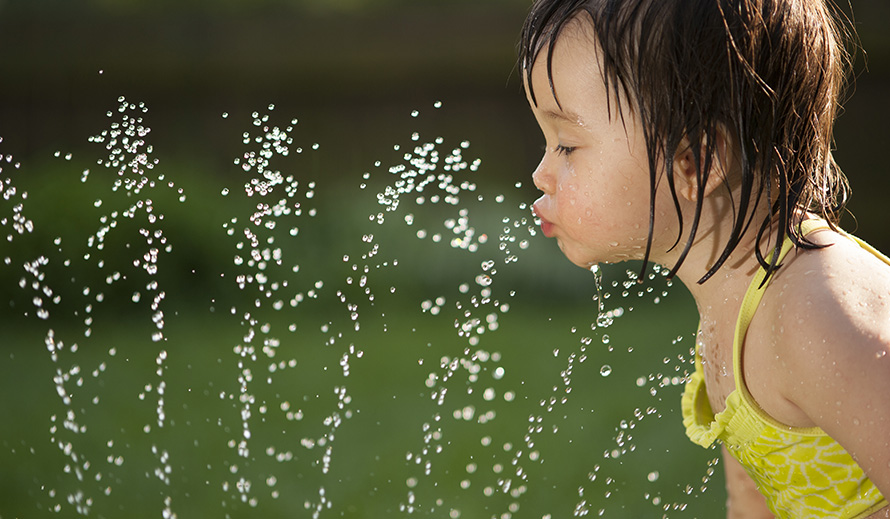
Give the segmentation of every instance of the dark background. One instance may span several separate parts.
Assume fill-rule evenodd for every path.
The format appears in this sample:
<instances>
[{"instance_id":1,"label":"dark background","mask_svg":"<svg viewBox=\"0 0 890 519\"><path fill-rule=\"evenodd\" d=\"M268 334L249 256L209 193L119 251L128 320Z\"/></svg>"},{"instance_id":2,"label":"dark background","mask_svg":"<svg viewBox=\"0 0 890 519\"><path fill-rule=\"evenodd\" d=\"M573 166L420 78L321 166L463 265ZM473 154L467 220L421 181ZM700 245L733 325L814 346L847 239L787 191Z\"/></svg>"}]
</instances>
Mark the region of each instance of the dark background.
<instances>
[{"instance_id":1,"label":"dark background","mask_svg":"<svg viewBox=\"0 0 890 519\"><path fill-rule=\"evenodd\" d=\"M363 156L387 145L384 128L398 134L406 111L442 99L450 111L449 123L465 133L484 157L488 152L498 157L486 174L510 182L527 178L537 162L541 138L527 109L514 65L515 45L528 3L522 0L461 1L457 0L301 0L154 2L135 0L7 0L0 4L0 135L20 159L43 154L60 146L76 147L101 124L101 117L121 94L150 106L156 141L168 154L187 155L212 162L229 137L219 119L220 112L247 113L274 102L283 113L293 113L310 122L320 142L330 137L350 149L342 159L356 166ZM837 124L837 159L852 181L854 195L849 206L859 221L845 224L882 249L890 249L890 240L881 210L889 182L883 155L890 107L890 39L885 28L890 16L887 2L853 1L854 25L861 40L846 109Z\"/></svg>"}]
</instances>

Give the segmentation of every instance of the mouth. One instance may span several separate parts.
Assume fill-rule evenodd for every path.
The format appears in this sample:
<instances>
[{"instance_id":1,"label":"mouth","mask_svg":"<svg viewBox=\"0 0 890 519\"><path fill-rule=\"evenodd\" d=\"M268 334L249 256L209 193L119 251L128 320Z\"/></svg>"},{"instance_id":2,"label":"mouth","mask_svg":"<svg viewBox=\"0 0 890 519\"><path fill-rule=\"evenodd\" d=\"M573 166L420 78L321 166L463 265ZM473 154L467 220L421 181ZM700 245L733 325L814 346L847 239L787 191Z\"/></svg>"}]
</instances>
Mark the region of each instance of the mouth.
<instances>
[{"instance_id":1,"label":"mouth","mask_svg":"<svg viewBox=\"0 0 890 519\"><path fill-rule=\"evenodd\" d=\"M549 238L554 236L554 225L543 217L541 216L540 212L537 207L538 206L533 206L533 213L535 217L539 220L539 224L542 232L545 236Z\"/></svg>"},{"instance_id":2,"label":"mouth","mask_svg":"<svg viewBox=\"0 0 890 519\"><path fill-rule=\"evenodd\" d=\"M545 220L541 219L540 227L542 232L546 237L550 238L554 236L553 224Z\"/></svg>"}]
</instances>

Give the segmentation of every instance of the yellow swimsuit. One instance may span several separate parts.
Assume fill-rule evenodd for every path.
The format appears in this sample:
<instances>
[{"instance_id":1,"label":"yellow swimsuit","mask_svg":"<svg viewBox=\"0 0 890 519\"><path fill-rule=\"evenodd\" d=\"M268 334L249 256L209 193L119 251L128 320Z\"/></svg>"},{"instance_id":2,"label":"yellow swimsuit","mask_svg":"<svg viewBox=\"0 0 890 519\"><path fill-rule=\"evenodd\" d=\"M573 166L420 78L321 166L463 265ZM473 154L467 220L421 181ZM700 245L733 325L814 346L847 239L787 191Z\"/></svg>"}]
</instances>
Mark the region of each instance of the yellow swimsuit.
<instances>
[{"instance_id":1,"label":"yellow swimsuit","mask_svg":"<svg viewBox=\"0 0 890 519\"><path fill-rule=\"evenodd\" d=\"M696 368L686 385L682 401L683 420L687 435L693 442L707 448L717 440L722 441L732 455L739 460L767 500L770 509L777 518L836 518L845 519L864 518L889 504L848 453L820 428L797 428L781 424L764 412L754 400L745 386L741 372L741 350L746 332L768 283L760 287L766 272L761 268L751 283L745 295L736 327L733 348L733 366L735 390L726 398L726 409L714 416L707 396L701 359L696 355ZM827 227L824 221L804 221L803 234ZM867 244L851 236L862 247L890 265L889 259ZM780 253L780 262L793 245L787 238Z\"/></svg>"}]
</instances>

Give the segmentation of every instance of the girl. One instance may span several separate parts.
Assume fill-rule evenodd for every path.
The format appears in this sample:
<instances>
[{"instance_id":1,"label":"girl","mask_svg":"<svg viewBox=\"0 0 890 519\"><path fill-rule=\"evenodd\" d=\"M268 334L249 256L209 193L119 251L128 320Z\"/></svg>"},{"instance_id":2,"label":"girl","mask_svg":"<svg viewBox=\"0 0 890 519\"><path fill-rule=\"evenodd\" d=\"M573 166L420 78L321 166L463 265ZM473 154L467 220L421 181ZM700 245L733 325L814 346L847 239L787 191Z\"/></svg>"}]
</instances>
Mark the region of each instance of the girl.
<instances>
[{"instance_id":1,"label":"girl","mask_svg":"<svg viewBox=\"0 0 890 519\"><path fill-rule=\"evenodd\" d=\"M529 103L546 140L546 152L532 179L544 195L533 205L544 235L554 237L567 258L580 267L634 259L668 265L693 294L700 316L695 372L689 378L683 400L684 423L691 440L706 447L721 441L725 459L729 517L838 518L890 517L886 495L890 495L890 260L837 227L848 186L831 155L832 130L846 63L839 41L839 30L823 0L537 0L521 33L520 63Z\"/></svg>"}]
</instances>

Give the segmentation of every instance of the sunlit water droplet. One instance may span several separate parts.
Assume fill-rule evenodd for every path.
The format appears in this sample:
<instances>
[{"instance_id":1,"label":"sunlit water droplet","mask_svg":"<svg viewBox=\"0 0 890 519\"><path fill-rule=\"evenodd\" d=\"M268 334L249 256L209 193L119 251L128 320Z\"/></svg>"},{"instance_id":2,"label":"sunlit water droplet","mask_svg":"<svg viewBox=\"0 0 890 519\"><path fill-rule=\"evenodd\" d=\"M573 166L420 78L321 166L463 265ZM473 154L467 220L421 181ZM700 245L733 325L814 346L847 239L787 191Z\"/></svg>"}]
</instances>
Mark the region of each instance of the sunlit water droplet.
<instances>
[{"instance_id":1,"label":"sunlit water droplet","mask_svg":"<svg viewBox=\"0 0 890 519\"><path fill-rule=\"evenodd\" d=\"M393 145L402 158L394 167L372 170L388 183L366 221L347 251L338 245L310 251L303 239L318 231L307 216L331 217L309 205L309 200L324 202L326 183L290 180L275 161L298 149L269 115L255 112L248 122L252 130L234 137L248 151L225 161L244 185L222 188L226 224L216 228L220 242L231 248L217 259L220 272L191 272L238 288L235 302L213 299L211 311L232 318L238 328L207 362L226 374L224 380L209 384L200 378L201 367L183 362L188 349L175 349L177 328L164 325L188 320L193 315L163 315L162 285L136 281L137 273L154 281L164 280L166 229L156 188L175 186L147 169L155 160L147 153L133 163L139 174L130 175L128 158L110 157L107 166L125 177L112 195L97 199L101 225L109 229L95 234L86 260L102 271L102 294L92 285L79 294L97 305L78 309L85 335L102 339L101 299L117 305L117 291L140 309L152 308L150 345L157 354L139 395L139 403L149 403L152 415L134 428L152 443L151 464L142 471L166 485L176 484L189 469L188 458L171 461L164 441L188 430L181 421L214 423L225 435L223 459L199 468L225 492L227 504L261 507L264 499L286 497L289 473L314 481L313 476L335 477L340 432L350 418L375 409L353 405L351 392L362 366L363 348L377 358L384 351L372 343L369 328L383 329L383 342L399 342L407 358L396 354L389 360L394 371L404 358L430 372L419 387L435 411L421 418L429 424L404 433L412 473L400 478L409 489L441 488L436 471L467 451L445 422L457 418L477 434L473 443L497 454L474 457L458 487L481 496L509 498L501 517L516 513L526 491L542 483L529 475L529 463L540 464L547 459L550 437L562 442L569 429L560 419L570 414L572 379L586 359L600 366L605 348L597 349L587 320L572 327L572 343L547 344L543 354L511 344L502 357L496 350L499 334L512 305L522 309L522 291L499 285L536 242L528 205L509 200L513 193L493 195L464 176L476 171L482 162L465 157L470 141L439 150L443 137L425 144L416 131L408 145ZM439 295L406 290L394 251L410 270L415 250L387 250L387 235L399 229L426 240L416 248L433 247L443 264L472 253L470 266ZM564 371L541 370L537 377L557 379L528 422L514 427L507 420L512 408L537 399L531 383L512 362L521 357L549 357L551 349ZM385 301L402 298L410 302L412 328L427 321L445 324L455 344L420 331L405 340ZM167 369L191 373L185 385L192 396L206 391L228 407L221 416L205 416L201 400L182 400L181 387L166 389ZM600 270L592 267L597 292L595 328L607 326L625 310L606 307ZM121 356L108 349L108 368L119 376L138 362L127 345L120 344ZM403 499L419 510L448 510L448 499L425 500L421 491ZM298 383L313 370L334 379L333 387L315 387L301 395ZM317 494L306 499L306 508L321 516L335 494L317 485ZM108 465L124 466L122 436L112 431ZM124 243L137 263L122 269L107 252ZM29 309L52 323L57 315L47 294ZM609 459L623 459L632 446L626 434L608 449ZM318 324L309 316L327 298L336 299L337 313L322 313ZM482 200L485 210L501 211L488 227L473 211ZM123 226L144 216L141 234L123 239ZM58 340L49 351L60 357L77 348ZM322 280L319 259L343 274ZM199 203L179 190L170 193L189 207ZM381 179L365 172L361 180L375 190ZM657 387L662 379L681 379L672 373L651 383L645 376L641 387ZM138 141L147 130L125 120ZM173 516L173 505L164 495L162 514ZM421 266L425 276L439 276L438 267ZM145 109L128 102L119 114ZM99 182L101 176L84 173L81 181ZM76 395L64 408L78 414ZM103 473L109 489L124 487ZM391 399L398 406L407 396L399 392ZM490 482L476 479L482 473L498 477ZM206 329L200 338L207 341L217 330ZM599 372L606 378L613 369L606 363ZM500 216L519 207L523 215ZM264 482L277 493L257 490ZM73 398L67 385L59 397ZM169 412L171 405L182 406L183 413ZM528 319L528 313L513 311L518 319ZM553 330L535 329L544 338ZM617 330L613 341L624 349ZM438 349L448 350L440 364ZM139 464L136 454L125 465Z\"/></svg>"}]
</instances>

